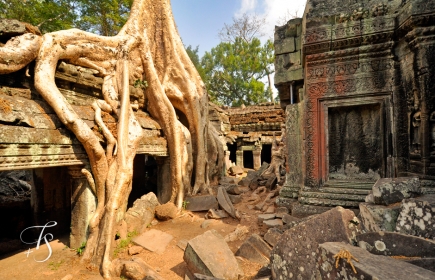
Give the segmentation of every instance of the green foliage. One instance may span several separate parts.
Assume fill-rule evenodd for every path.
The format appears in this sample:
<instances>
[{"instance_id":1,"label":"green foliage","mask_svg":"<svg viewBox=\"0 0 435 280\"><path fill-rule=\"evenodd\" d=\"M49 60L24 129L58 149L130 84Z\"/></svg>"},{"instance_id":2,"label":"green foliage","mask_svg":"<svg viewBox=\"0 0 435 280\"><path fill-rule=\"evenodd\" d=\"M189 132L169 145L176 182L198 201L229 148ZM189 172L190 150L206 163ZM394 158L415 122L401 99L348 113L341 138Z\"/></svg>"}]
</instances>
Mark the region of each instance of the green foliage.
<instances>
[{"instance_id":1,"label":"green foliage","mask_svg":"<svg viewBox=\"0 0 435 280\"><path fill-rule=\"evenodd\" d=\"M191 202L187 201L183 201L182 203L182 207L185 211L187 207L187 205Z\"/></svg>"},{"instance_id":2,"label":"green foliage","mask_svg":"<svg viewBox=\"0 0 435 280\"><path fill-rule=\"evenodd\" d=\"M148 86L147 82L146 80L142 80L138 79L134 82L134 86L135 88L139 88L146 89Z\"/></svg>"},{"instance_id":3,"label":"green foliage","mask_svg":"<svg viewBox=\"0 0 435 280\"><path fill-rule=\"evenodd\" d=\"M200 59L198 54L199 50L198 51L199 47L198 45L194 50L193 48L190 44L189 46L185 48L186 51L191 60L198 72L201 78L205 83L206 79L206 75L203 67L202 67Z\"/></svg>"},{"instance_id":4,"label":"green foliage","mask_svg":"<svg viewBox=\"0 0 435 280\"><path fill-rule=\"evenodd\" d=\"M78 28L105 36L112 36L117 34L120 30L128 18L130 10L133 0L77 0L80 5L80 16L76 23Z\"/></svg>"},{"instance_id":5,"label":"green foliage","mask_svg":"<svg viewBox=\"0 0 435 280\"><path fill-rule=\"evenodd\" d=\"M234 42L223 42L205 54L201 61L206 77L205 81L209 95L212 101L218 104L237 106L244 104L251 105L267 101L269 97L269 93L261 79L269 74L273 73L273 63L274 59L273 48L273 43L269 40L263 46L258 38L254 38L249 42L237 37Z\"/></svg>"},{"instance_id":6,"label":"green foliage","mask_svg":"<svg viewBox=\"0 0 435 280\"><path fill-rule=\"evenodd\" d=\"M0 18L16 19L20 21L27 22L35 26L38 26L42 33L44 33L64 29L68 29L74 27L74 22L77 17L76 13L78 5L78 1L60 0L0 0Z\"/></svg>"},{"instance_id":7,"label":"green foliage","mask_svg":"<svg viewBox=\"0 0 435 280\"><path fill-rule=\"evenodd\" d=\"M16 19L39 27L42 33L73 28L77 28L105 36L112 36L117 34L128 18L133 0L0 0L0 18L7 18Z\"/></svg>"},{"instance_id":8,"label":"green foliage","mask_svg":"<svg viewBox=\"0 0 435 280\"><path fill-rule=\"evenodd\" d=\"M84 253L84 250L86 246L86 242L82 242L82 243L79 248L76 249L77 254L80 256Z\"/></svg>"},{"instance_id":9,"label":"green foliage","mask_svg":"<svg viewBox=\"0 0 435 280\"><path fill-rule=\"evenodd\" d=\"M120 253L126 249L131 242L132 239L139 234L135 229L134 231L130 232L129 233L128 231L127 238L120 240L119 244L117 246L114 251L114 257L115 259L118 255Z\"/></svg>"}]
</instances>

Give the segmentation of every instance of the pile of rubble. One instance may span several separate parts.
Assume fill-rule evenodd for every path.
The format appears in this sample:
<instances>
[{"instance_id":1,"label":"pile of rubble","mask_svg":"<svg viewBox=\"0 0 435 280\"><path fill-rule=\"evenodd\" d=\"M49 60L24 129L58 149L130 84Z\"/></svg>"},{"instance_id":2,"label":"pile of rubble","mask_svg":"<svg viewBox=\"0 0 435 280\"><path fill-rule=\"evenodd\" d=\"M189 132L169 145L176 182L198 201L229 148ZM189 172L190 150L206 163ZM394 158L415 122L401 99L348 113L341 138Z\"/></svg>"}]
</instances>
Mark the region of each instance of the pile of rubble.
<instances>
[{"instance_id":1,"label":"pile of rubble","mask_svg":"<svg viewBox=\"0 0 435 280\"><path fill-rule=\"evenodd\" d=\"M413 177L389 179L381 179L372 187L372 193L367 196L366 203L361 203L358 218L354 211L338 207L323 213L302 218L294 217L287 207L276 207L275 202L280 187L276 185L268 188L265 184L270 178L260 176L268 168L264 165L263 170L255 172L250 171L247 176L236 183L237 179L226 177L222 179L216 189L216 195L208 195L187 197L184 205L186 210L207 212L205 222L230 216L239 220L246 214L239 210L237 205L242 201L257 212L258 233L251 233L247 227L241 225L232 233L224 237L214 230L210 230L189 240L180 241L177 245L184 250L184 261L187 267L185 279L351 279L355 277L367 279L409 279L410 274L416 279L435 279L435 237L434 233L435 215L435 195L422 195L419 179ZM131 256L144 248L153 251L163 250L173 237L163 232L153 229L144 230L152 223L154 216L161 220L174 219L177 215L177 208L172 204L159 205L153 194L149 194L136 202L133 207L127 211L124 232L135 230L143 233L132 241L137 245L128 249ZM120 261L118 268L119 274L132 279L141 279L147 275L154 279L160 279L157 273L139 259L134 258L128 261ZM255 277L245 274L239 265L242 258L261 267ZM245 240L234 254L227 243L238 239ZM133 276L139 271L138 277Z\"/></svg>"}]
</instances>

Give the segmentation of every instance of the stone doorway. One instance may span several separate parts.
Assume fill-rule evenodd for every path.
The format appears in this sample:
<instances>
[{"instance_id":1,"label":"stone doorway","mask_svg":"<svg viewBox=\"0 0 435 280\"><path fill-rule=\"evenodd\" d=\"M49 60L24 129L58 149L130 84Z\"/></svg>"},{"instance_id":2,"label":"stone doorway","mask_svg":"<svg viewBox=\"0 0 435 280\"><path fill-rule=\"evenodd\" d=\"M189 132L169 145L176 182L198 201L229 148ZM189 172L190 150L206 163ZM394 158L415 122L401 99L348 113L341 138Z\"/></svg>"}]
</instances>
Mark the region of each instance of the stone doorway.
<instances>
[{"instance_id":1,"label":"stone doorway","mask_svg":"<svg viewBox=\"0 0 435 280\"><path fill-rule=\"evenodd\" d=\"M378 102L377 104L371 104L340 107L332 107L328 108L328 133L327 137L328 165L328 180L354 180L375 181L383 176L383 137L381 106Z\"/></svg>"},{"instance_id":2,"label":"stone doorway","mask_svg":"<svg viewBox=\"0 0 435 280\"><path fill-rule=\"evenodd\" d=\"M136 154L134 161L133 170L132 189L128 201L128 207L131 207L135 201L147 193L152 192L157 195L158 193L158 168L157 163L154 157L143 154Z\"/></svg>"}]
</instances>

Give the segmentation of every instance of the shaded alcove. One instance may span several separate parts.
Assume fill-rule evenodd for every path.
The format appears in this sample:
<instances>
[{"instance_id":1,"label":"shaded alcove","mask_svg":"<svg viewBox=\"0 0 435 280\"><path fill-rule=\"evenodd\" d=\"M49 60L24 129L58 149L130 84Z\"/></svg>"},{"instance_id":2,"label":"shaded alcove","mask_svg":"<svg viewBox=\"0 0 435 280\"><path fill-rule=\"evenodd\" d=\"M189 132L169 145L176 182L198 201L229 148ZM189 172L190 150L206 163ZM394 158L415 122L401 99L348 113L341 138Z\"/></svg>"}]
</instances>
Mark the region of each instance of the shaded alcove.
<instances>
[{"instance_id":1,"label":"shaded alcove","mask_svg":"<svg viewBox=\"0 0 435 280\"><path fill-rule=\"evenodd\" d=\"M227 146L229 153L230 151L230 156L229 158L232 163L236 163L236 159L237 145L236 143L230 144L228 142Z\"/></svg>"},{"instance_id":2,"label":"shaded alcove","mask_svg":"<svg viewBox=\"0 0 435 280\"><path fill-rule=\"evenodd\" d=\"M368 105L361 105L341 107L332 107L328 109L328 131L329 179L378 179L382 172L382 143L383 139L381 125L381 110L379 104L370 104Z\"/></svg>"},{"instance_id":3,"label":"shaded alcove","mask_svg":"<svg viewBox=\"0 0 435 280\"><path fill-rule=\"evenodd\" d=\"M158 176L158 172L157 163L154 157L141 154L136 154L134 161L133 168L132 189L128 201L128 207L132 206L135 200L139 199L142 196L150 192L152 192L157 195L157 189L158 181L157 183Z\"/></svg>"},{"instance_id":4,"label":"shaded alcove","mask_svg":"<svg viewBox=\"0 0 435 280\"><path fill-rule=\"evenodd\" d=\"M262 145L261 156L261 160L262 164L264 162L270 163L271 161L271 153L272 145L270 144L264 144Z\"/></svg>"},{"instance_id":5,"label":"shaded alcove","mask_svg":"<svg viewBox=\"0 0 435 280\"><path fill-rule=\"evenodd\" d=\"M253 156L253 152L251 151L243 151L243 166L244 168L248 168L253 169L254 167Z\"/></svg>"}]
</instances>

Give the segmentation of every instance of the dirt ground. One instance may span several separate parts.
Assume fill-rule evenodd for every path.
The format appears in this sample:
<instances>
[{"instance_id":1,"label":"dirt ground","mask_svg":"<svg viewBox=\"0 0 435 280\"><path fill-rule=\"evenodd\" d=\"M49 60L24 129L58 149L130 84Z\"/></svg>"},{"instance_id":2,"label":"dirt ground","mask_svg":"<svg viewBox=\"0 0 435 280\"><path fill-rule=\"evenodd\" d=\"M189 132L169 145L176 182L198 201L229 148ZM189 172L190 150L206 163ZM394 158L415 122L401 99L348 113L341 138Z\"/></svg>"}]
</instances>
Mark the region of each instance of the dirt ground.
<instances>
[{"instance_id":1,"label":"dirt ground","mask_svg":"<svg viewBox=\"0 0 435 280\"><path fill-rule=\"evenodd\" d=\"M163 277L169 280L184 279L186 268L183 258L184 251L177 245L180 241L189 240L209 230L214 229L224 237L233 232L239 225L249 227L249 232L237 240L228 242L230 249L235 253L240 246L251 234L265 231L257 225L257 215L263 212L253 209L253 205L259 202L248 201L253 197L250 191L242 195L242 202L234 205L241 215L241 221L230 217L219 220L211 220L205 223L204 217L207 212L197 212L183 211L176 219L160 222L150 227L164 232L174 236L162 254L144 250L134 257L140 257ZM98 271L88 269L82 264L76 250L68 248L68 236L57 237L50 243L52 253L49 259L44 262L39 262L35 260L44 260L50 253L43 241L38 251L34 246L23 246L22 250L6 255L0 256L0 279L16 280L27 279L43 280L50 279L60 280L67 275L72 275L72 279L85 279L92 280L103 279ZM245 274L244 279L252 279L261 267L261 265L247 261L241 258L237 258L239 263ZM117 256L123 259L129 259L128 248L124 248ZM261 201L266 198L267 192L260 194ZM29 247L31 252L27 255Z\"/></svg>"}]
</instances>

